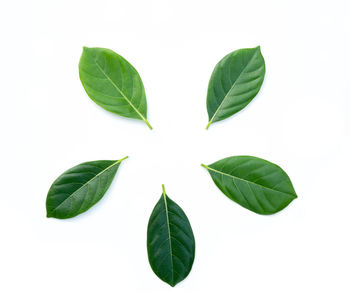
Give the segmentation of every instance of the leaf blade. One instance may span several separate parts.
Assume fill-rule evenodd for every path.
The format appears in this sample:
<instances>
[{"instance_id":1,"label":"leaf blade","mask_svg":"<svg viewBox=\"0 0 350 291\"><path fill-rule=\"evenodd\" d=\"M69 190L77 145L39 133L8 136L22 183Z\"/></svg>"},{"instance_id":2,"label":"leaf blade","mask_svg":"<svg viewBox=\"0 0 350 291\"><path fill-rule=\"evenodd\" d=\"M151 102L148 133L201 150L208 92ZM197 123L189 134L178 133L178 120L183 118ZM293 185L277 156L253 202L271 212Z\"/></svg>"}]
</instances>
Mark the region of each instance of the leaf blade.
<instances>
[{"instance_id":1,"label":"leaf blade","mask_svg":"<svg viewBox=\"0 0 350 291\"><path fill-rule=\"evenodd\" d=\"M209 82L207 96L207 108L209 120L206 130L213 123L225 119L241 110L250 103L259 91L263 82L265 74L265 64L264 59L261 53L260 46L250 49L243 49L237 50L225 56L215 67Z\"/></svg>"},{"instance_id":2,"label":"leaf blade","mask_svg":"<svg viewBox=\"0 0 350 291\"><path fill-rule=\"evenodd\" d=\"M88 162L82 163L74 167L67 170L56 179L51 186L48 192L46 202L47 217L52 217L60 219L65 219L74 217L88 210L102 198L108 189L112 182L121 162L128 157L123 158L123 159L115 161L105 160Z\"/></svg>"},{"instance_id":3,"label":"leaf blade","mask_svg":"<svg viewBox=\"0 0 350 291\"><path fill-rule=\"evenodd\" d=\"M289 177L279 166L265 160L259 158L248 156L233 156L218 161L208 166L202 164L208 171L217 187L229 198L239 204L243 207L256 213L265 215L277 213L290 204L297 196Z\"/></svg>"},{"instance_id":4,"label":"leaf blade","mask_svg":"<svg viewBox=\"0 0 350 291\"><path fill-rule=\"evenodd\" d=\"M121 56L111 50L103 48L90 48L84 47L82 55L79 64L79 73L80 79L85 90L88 95L96 104L109 111L124 117L143 120L151 130L152 128L147 119L147 102L144 87L141 78L135 68L126 60Z\"/></svg>"},{"instance_id":5,"label":"leaf blade","mask_svg":"<svg viewBox=\"0 0 350 291\"><path fill-rule=\"evenodd\" d=\"M155 206L150 217L147 230L147 247L149 262L154 273L162 280L172 286L174 286L178 283L186 278L191 270L193 264L195 253L195 241L190 223L186 215L180 207L168 197L163 186L163 192L159 200Z\"/></svg>"}]
</instances>

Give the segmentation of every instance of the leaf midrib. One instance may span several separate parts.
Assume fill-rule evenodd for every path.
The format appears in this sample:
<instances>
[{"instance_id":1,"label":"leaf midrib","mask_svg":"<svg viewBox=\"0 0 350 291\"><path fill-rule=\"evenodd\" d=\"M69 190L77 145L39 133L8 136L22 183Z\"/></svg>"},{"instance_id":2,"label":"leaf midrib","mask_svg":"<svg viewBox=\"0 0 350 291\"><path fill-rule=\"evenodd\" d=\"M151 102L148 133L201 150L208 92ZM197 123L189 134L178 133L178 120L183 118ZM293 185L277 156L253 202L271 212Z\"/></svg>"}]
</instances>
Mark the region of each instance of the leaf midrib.
<instances>
[{"instance_id":1,"label":"leaf midrib","mask_svg":"<svg viewBox=\"0 0 350 291\"><path fill-rule=\"evenodd\" d=\"M256 186L263 187L261 188L267 189L271 191L277 192L288 196L297 197L295 196L297 195L285 192L284 192L270 188L267 187L263 185L255 183L251 181L243 179L233 175L228 174L212 168L208 166L204 165L203 165L206 169L223 175L230 177L233 179L235 179L246 182L246 183L255 185Z\"/></svg>"},{"instance_id":2,"label":"leaf midrib","mask_svg":"<svg viewBox=\"0 0 350 291\"><path fill-rule=\"evenodd\" d=\"M258 49L256 49L256 50L247 64L236 79L232 85L230 89L226 94L212 117L209 121L208 126L211 124L219 111L224 103L227 97L231 92L235 86L237 81L239 80L241 76L244 72L246 69L250 64L252 60L255 56L258 51Z\"/></svg>"},{"instance_id":3,"label":"leaf midrib","mask_svg":"<svg viewBox=\"0 0 350 291\"><path fill-rule=\"evenodd\" d=\"M169 248L170 252L170 257L172 274L172 284L174 284L174 273L173 258L172 245L171 238L172 238L170 230L169 214L167 204L166 198L166 194L165 190L164 185L162 185L163 191L162 190L163 199L165 207L166 217L168 233Z\"/></svg>"},{"instance_id":4,"label":"leaf midrib","mask_svg":"<svg viewBox=\"0 0 350 291\"><path fill-rule=\"evenodd\" d=\"M95 59L95 63L96 65L106 78L118 91L122 96L135 111L141 118L144 122L148 123L146 118L142 115L132 103L124 94L121 90L113 81L104 71L100 65L98 64L96 60Z\"/></svg>"},{"instance_id":5,"label":"leaf midrib","mask_svg":"<svg viewBox=\"0 0 350 291\"><path fill-rule=\"evenodd\" d=\"M87 185L92 181L98 177L103 173L114 166L122 161L123 159L119 160L118 160L109 166L104 169L92 178L86 182L72 193L57 206L52 210L50 211L52 212L56 211L65 201L73 196L81 189Z\"/></svg>"}]
</instances>

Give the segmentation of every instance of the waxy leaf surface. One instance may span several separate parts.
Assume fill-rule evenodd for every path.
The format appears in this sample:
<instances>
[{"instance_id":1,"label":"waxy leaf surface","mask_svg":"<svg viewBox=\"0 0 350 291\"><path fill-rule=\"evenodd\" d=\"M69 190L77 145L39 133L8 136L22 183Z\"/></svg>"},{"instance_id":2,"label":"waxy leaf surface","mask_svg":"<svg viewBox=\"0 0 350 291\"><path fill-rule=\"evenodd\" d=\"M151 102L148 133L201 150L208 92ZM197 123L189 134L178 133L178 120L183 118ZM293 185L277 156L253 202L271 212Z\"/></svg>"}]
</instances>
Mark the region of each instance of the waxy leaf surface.
<instances>
[{"instance_id":1,"label":"waxy leaf surface","mask_svg":"<svg viewBox=\"0 0 350 291\"><path fill-rule=\"evenodd\" d=\"M273 214L285 208L293 199L297 198L294 188L287 174L278 166L265 160L259 158L248 156L233 156L218 161L210 165L203 165L209 172L213 180L219 189L228 197L242 206L254 212L261 214Z\"/></svg>"},{"instance_id":2,"label":"waxy leaf surface","mask_svg":"<svg viewBox=\"0 0 350 291\"><path fill-rule=\"evenodd\" d=\"M259 47L254 48L237 50L225 56L215 67L210 79L207 94L207 108L209 120L207 128L213 123L225 119L241 110L250 103L252 99L256 96L260 89L264 79L265 73L265 63Z\"/></svg>"},{"instance_id":3,"label":"waxy leaf surface","mask_svg":"<svg viewBox=\"0 0 350 291\"><path fill-rule=\"evenodd\" d=\"M147 120L147 105L144 87L141 79L135 68L121 56L111 50L103 48L90 48L84 47L79 66L79 72L81 81L85 90L90 98L96 103L105 109L109 111L125 117L143 120L151 130L152 128Z\"/></svg>"},{"instance_id":4,"label":"waxy leaf surface","mask_svg":"<svg viewBox=\"0 0 350 291\"><path fill-rule=\"evenodd\" d=\"M147 235L147 245L149 262L155 274L162 280L172 286L174 286L181 281L186 278L190 271L194 260L195 252L195 241L191 226L189 221L183 210L173 201L167 196L163 187L163 192L158 202L154 208L149 220Z\"/></svg>"},{"instance_id":5,"label":"waxy leaf surface","mask_svg":"<svg viewBox=\"0 0 350 291\"><path fill-rule=\"evenodd\" d=\"M121 162L125 158L117 161L111 160L105 160L86 162L78 165L66 171L56 179L50 188L47 197L46 203L47 217L52 217L62 219L70 218L78 215L86 211L100 200L105 194L112 182Z\"/></svg>"}]
</instances>

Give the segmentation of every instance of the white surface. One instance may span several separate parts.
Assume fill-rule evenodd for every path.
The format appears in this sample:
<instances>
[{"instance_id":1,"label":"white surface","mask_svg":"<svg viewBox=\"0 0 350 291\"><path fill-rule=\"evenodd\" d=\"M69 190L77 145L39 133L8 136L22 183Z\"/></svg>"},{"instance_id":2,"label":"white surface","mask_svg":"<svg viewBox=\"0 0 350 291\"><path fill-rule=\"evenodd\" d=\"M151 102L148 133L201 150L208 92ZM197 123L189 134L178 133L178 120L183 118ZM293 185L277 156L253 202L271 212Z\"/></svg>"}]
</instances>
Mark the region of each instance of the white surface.
<instances>
[{"instance_id":1,"label":"white surface","mask_svg":"<svg viewBox=\"0 0 350 291\"><path fill-rule=\"evenodd\" d=\"M149 216L161 193L161 183L165 184L168 195L182 207L190 219L196 239L196 256L192 271L186 280L176 286L176 290L270 290L349 290L350 237L349 232L350 213L349 172L350 120L349 109L350 25L348 1L172 1L164 0L142 1L3 1L0 5L1 48L1 94L0 119L1 123L0 266L0 289L6 291L140 290L144 291L173 290L155 276L148 264L146 248L146 229ZM200 163L211 163L229 155L253 155L278 163L289 175L300 197L279 214L265 217L250 212L231 201L220 192ZM134 65L144 81L148 103L148 115L153 131L140 121L125 119L107 112L92 102L85 93L78 77L78 64L83 46L99 46L115 50ZM263 87L258 96L242 112L222 122L213 124L207 132L206 91L210 75L216 63L231 50L261 45L267 71ZM131 157L122 164L111 188L101 202L86 213L76 218L62 221L46 218L45 201L47 192L54 179L68 168L85 161L103 159L119 159L126 155Z\"/></svg>"}]
</instances>

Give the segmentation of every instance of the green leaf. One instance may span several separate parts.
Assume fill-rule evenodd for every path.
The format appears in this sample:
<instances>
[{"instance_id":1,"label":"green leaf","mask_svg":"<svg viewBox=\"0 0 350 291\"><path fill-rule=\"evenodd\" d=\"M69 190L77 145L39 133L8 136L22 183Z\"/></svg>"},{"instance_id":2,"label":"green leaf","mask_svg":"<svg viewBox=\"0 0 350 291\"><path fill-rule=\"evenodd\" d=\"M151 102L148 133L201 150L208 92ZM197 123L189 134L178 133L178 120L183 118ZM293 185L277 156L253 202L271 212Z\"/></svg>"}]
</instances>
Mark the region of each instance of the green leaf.
<instances>
[{"instance_id":1,"label":"green leaf","mask_svg":"<svg viewBox=\"0 0 350 291\"><path fill-rule=\"evenodd\" d=\"M233 156L218 161L208 166L202 164L209 172L213 180L219 189L228 197L242 206L254 212L261 214L273 214L285 208L293 199L297 198L294 188L287 174L278 166L265 160L259 158L248 156Z\"/></svg>"},{"instance_id":2,"label":"green leaf","mask_svg":"<svg viewBox=\"0 0 350 291\"><path fill-rule=\"evenodd\" d=\"M156 275L162 280L172 286L174 286L181 281L186 278L190 271L194 260L195 252L195 240L189 220L181 208L167 196L163 185L163 192L150 217L148 225L147 238L147 242L148 256L151 267Z\"/></svg>"},{"instance_id":3,"label":"green leaf","mask_svg":"<svg viewBox=\"0 0 350 291\"><path fill-rule=\"evenodd\" d=\"M86 162L78 165L66 171L56 179L50 188L48 193L46 202L47 216L62 219L70 218L78 215L86 211L100 200L104 195L110 186L121 162L128 157L122 159L117 161L111 160L105 160Z\"/></svg>"},{"instance_id":4,"label":"green leaf","mask_svg":"<svg viewBox=\"0 0 350 291\"><path fill-rule=\"evenodd\" d=\"M90 48L84 47L79 66L79 72L81 81L86 92L91 99L100 106L109 111L125 117L143 120L151 130L152 128L147 120L147 102L144 87L141 79L135 68L121 56L111 50L103 48Z\"/></svg>"},{"instance_id":5,"label":"green leaf","mask_svg":"<svg viewBox=\"0 0 350 291\"><path fill-rule=\"evenodd\" d=\"M207 109L209 118L209 122L206 128L208 129L212 123L225 119L241 110L250 103L259 91L263 82L265 73L265 62L260 50L260 45L259 47L248 49L243 49L237 50L225 56L215 67L210 79L207 94Z\"/></svg>"}]
</instances>

